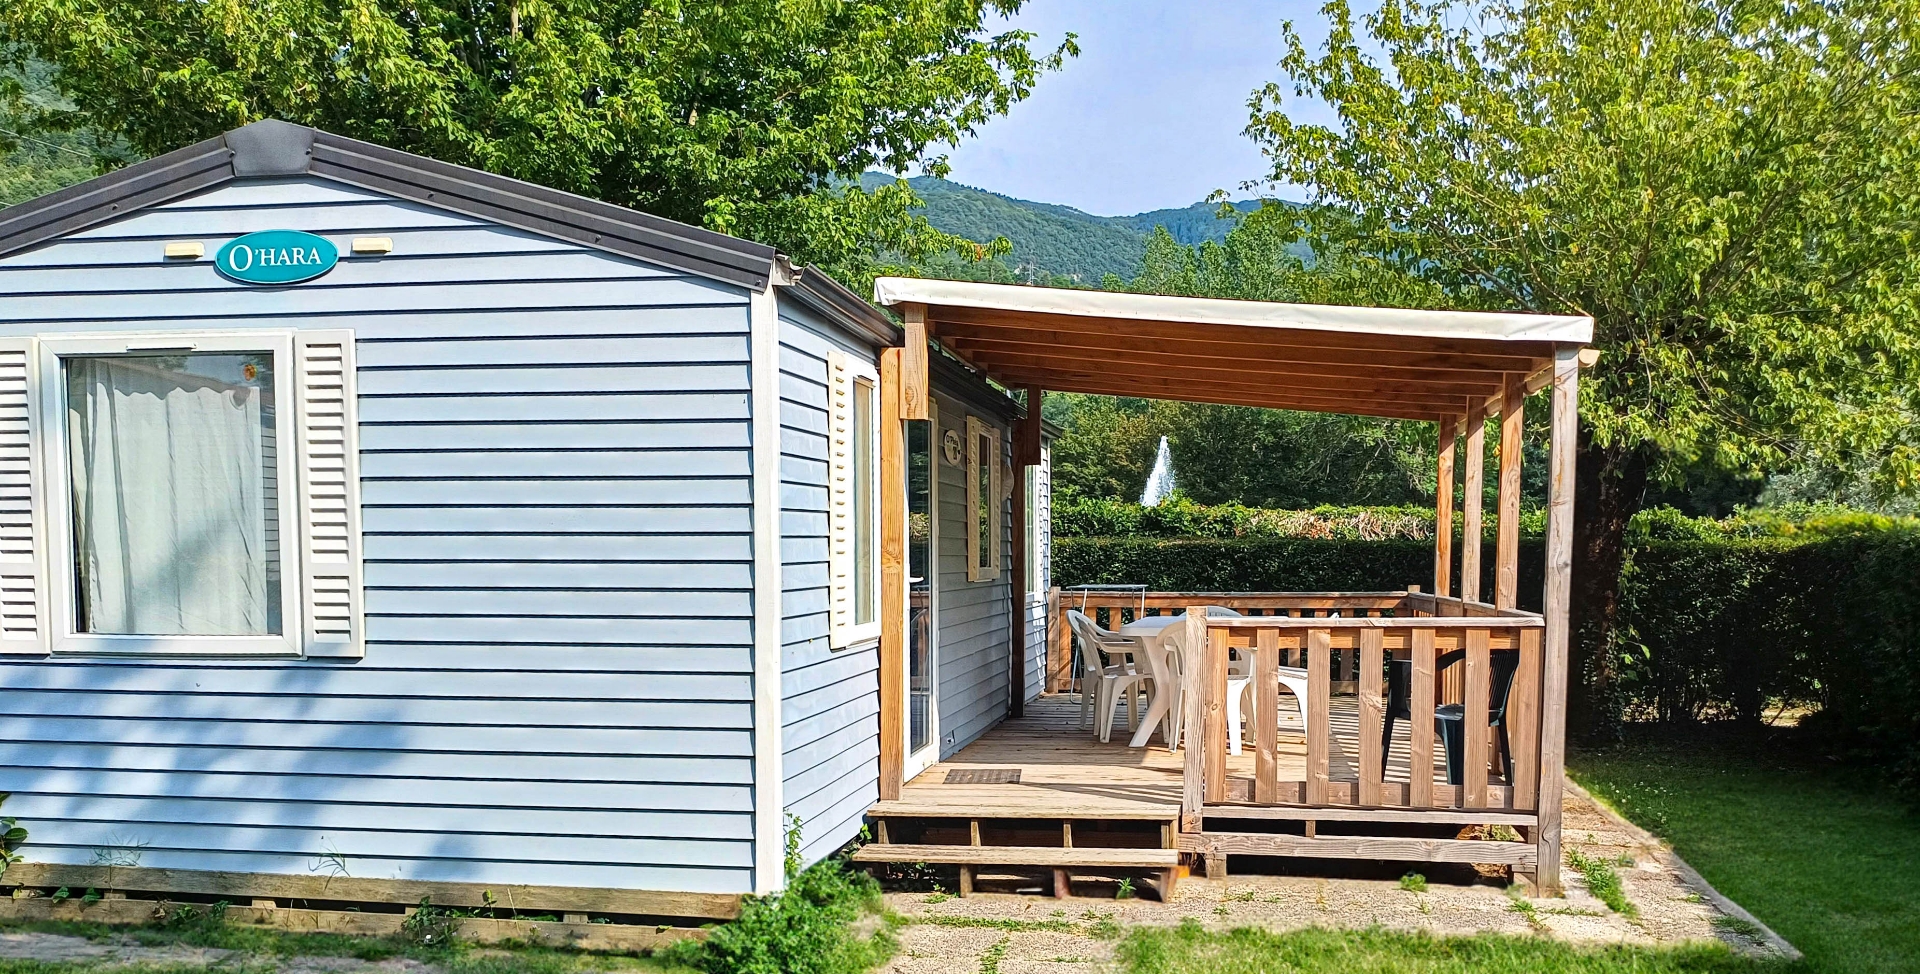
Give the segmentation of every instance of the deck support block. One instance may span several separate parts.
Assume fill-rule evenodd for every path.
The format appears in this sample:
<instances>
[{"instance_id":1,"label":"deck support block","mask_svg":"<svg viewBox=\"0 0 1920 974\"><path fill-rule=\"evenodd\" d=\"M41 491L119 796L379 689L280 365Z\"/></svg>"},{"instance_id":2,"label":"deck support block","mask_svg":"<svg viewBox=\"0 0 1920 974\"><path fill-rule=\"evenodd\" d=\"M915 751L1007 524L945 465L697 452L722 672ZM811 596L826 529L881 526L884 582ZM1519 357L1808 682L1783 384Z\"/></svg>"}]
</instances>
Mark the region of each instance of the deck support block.
<instances>
[{"instance_id":1,"label":"deck support block","mask_svg":"<svg viewBox=\"0 0 1920 974\"><path fill-rule=\"evenodd\" d=\"M1053 897L1060 899L1071 898L1070 873L1064 868L1053 868L1052 873Z\"/></svg>"},{"instance_id":2,"label":"deck support block","mask_svg":"<svg viewBox=\"0 0 1920 974\"><path fill-rule=\"evenodd\" d=\"M973 893L973 882L974 878L973 867L968 865L960 865L959 870L959 896L964 897L970 897Z\"/></svg>"},{"instance_id":3,"label":"deck support block","mask_svg":"<svg viewBox=\"0 0 1920 974\"><path fill-rule=\"evenodd\" d=\"M1209 880L1223 881L1228 878L1227 860L1225 853L1209 850L1205 855L1205 863L1206 875Z\"/></svg>"}]
</instances>

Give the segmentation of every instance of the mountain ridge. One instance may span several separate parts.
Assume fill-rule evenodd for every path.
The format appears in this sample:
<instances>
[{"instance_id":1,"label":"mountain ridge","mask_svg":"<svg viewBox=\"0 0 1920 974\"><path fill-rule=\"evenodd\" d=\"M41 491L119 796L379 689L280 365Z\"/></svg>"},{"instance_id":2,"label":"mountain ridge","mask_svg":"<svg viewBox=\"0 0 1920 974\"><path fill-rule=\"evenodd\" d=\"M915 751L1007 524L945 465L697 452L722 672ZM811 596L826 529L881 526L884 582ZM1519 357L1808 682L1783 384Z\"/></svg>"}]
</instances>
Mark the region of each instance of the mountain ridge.
<instances>
[{"instance_id":1,"label":"mountain ridge","mask_svg":"<svg viewBox=\"0 0 1920 974\"><path fill-rule=\"evenodd\" d=\"M986 243L1004 235L1013 245L1013 251L1000 260L1015 276L1031 280L1062 277L1081 284L1099 284L1109 273L1128 281L1139 275L1147 239L1156 226L1165 226L1176 241L1190 246L1209 241L1218 242L1239 222L1237 216L1219 217L1220 204L1201 201L1182 208L1165 208L1124 216L1100 216L1063 204L1031 201L949 180L920 175L906 180L924 202L924 214L935 228ZM862 186L869 190L896 180L895 176L871 171L862 177ZM1229 203L1236 215L1251 212L1263 204L1257 199Z\"/></svg>"}]
</instances>

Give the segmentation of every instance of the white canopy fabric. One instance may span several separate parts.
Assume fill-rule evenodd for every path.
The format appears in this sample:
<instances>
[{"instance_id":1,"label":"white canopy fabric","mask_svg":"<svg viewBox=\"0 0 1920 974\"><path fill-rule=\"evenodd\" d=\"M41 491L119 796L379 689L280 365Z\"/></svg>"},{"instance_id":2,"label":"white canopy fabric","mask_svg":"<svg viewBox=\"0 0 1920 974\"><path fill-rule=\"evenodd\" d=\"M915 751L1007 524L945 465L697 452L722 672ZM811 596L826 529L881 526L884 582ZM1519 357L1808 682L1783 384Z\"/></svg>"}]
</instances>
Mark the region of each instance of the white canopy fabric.
<instances>
[{"instance_id":1,"label":"white canopy fabric","mask_svg":"<svg viewBox=\"0 0 1920 974\"><path fill-rule=\"evenodd\" d=\"M1442 339L1475 339L1586 344L1592 340L1593 320L1589 316L1395 309L1215 299L883 276L875 282L875 302L888 308L910 303L1011 312L1080 316L1125 320L1249 326Z\"/></svg>"}]
</instances>

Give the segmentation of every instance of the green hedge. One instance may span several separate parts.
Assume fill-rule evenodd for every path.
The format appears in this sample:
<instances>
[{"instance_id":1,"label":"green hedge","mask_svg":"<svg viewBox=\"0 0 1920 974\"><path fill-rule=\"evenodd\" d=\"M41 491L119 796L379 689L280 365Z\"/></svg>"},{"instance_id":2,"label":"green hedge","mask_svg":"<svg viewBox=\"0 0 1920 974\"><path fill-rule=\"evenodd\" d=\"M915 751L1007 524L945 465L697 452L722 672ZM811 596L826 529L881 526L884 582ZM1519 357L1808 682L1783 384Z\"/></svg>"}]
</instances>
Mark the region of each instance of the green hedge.
<instances>
[{"instance_id":1,"label":"green hedge","mask_svg":"<svg viewBox=\"0 0 1920 974\"><path fill-rule=\"evenodd\" d=\"M1433 542L1405 539L1363 540L1275 537L1211 539L1130 537L1057 537L1053 549L1053 571L1060 584L1145 584L1149 589L1167 591L1397 591L1413 584L1432 591ZM1543 549L1538 539L1522 539L1522 606L1538 609ZM1491 544L1483 548L1483 590L1491 593L1493 552Z\"/></svg>"},{"instance_id":2,"label":"green hedge","mask_svg":"<svg viewBox=\"0 0 1920 974\"><path fill-rule=\"evenodd\" d=\"M1618 709L1626 718L1680 722L1730 718L1759 720L1768 706L1783 702L1820 708L1813 723L1832 733L1837 743L1920 789L1920 533L1903 522L1859 520L1785 531L1737 525L1726 529L1658 522L1637 527L1623 574ZM1155 590L1236 591L1398 590L1412 583L1431 588L1432 542L1414 539L1057 537L1052 557L1059 584L1145 584ZM1541 592L1542 547L1538 538L1523 538L1521 604L1537 610ZM1491 570L1491 549L1482 561Z\"/></svg>"}]
</instances>

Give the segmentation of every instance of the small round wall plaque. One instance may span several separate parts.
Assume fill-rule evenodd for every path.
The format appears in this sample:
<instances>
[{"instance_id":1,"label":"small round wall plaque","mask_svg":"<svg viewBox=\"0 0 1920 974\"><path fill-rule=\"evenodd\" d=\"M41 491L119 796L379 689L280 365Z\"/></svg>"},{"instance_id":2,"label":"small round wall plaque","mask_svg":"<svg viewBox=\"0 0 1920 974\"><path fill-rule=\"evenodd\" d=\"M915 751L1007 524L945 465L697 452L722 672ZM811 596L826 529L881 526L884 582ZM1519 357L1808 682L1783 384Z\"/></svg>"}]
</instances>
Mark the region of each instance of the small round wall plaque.
<instances>
[{"instance_id":1,"label":"small round wall plaque","mask_svg":"<svg viewBox=\"0 0 1920 974\"><path fill-rule=\"evenodd\" d=\"M950 429L945 432L943 439L943 454L948 464L958 466L962 461L963 452L962 447L962 439L958 430Z\"/></svg>"}]
</instances>

